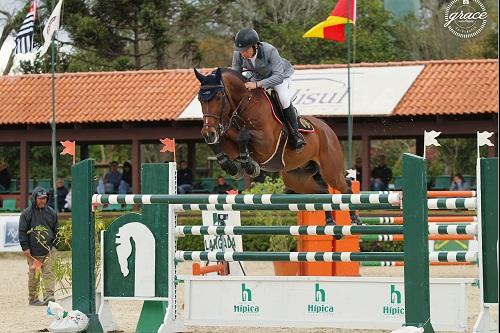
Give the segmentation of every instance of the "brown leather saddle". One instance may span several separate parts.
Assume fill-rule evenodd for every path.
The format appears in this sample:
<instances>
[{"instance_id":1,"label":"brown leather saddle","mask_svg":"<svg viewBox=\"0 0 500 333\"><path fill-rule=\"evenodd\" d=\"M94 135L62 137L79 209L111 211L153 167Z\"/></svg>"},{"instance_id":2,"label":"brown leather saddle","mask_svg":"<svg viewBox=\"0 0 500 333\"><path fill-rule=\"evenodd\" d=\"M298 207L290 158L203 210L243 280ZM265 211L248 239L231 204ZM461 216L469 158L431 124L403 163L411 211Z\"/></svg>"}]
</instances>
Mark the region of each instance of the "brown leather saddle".
<instances>
[{"instance_id":1,"label":"brown leather saddle","mask_svg":"<svg viewBox=\"0 0 500 333\"><path fill-rule=\"evenodd\" d=\"M282 107L279 101L279 98L275 90L271 90L271 92L266 91L266 95L268 98L272 107L273 117L282 127L274 152L269 158L260 165L262 170L269 172L275 172L283 169L285 165L284 160L284 153L286 145L288 141L288 131L285 125L285 119ZM306 119L298 115L298 121L299 131L303 133L310 133L315 131L314 126Z\"/></svg>"}]
</instances>

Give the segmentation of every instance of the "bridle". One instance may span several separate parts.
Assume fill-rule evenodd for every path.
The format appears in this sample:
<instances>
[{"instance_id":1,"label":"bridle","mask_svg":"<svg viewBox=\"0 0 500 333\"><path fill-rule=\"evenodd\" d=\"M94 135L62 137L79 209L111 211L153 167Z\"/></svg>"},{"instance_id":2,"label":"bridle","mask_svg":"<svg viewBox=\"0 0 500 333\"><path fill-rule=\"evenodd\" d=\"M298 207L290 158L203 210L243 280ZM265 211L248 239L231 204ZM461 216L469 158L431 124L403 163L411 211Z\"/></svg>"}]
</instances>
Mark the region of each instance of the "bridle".
<instances>
[{"instance_id":1,"label":"bridle","mask_svg":"<svg viewBox=\"0 0 500 333\"><path fill-rule=\"evenodd\" d=\"M243 119L239 116L244 110L244 103L246 100L245 106L252 99L252 94L245 94L234 108L228 96L227 91L221 79L221 84L217 85L203 85L200 87L200 91L214 89L218 90L215 94L218 98L222 99L221 107L218 115L206 114L203 112L203 108L204 102L208 102L212 100L214 96L207 98L209 99L203 100L198 94L198 98L202 106L203 120L203 127L209 127L206 122L206 118L213 118L217 121L218 125L216 128L218 132L219 140L234 124L239 130L241 127L238 123L237 119ZM224 115L226 107L226 102L229 106L229 110L234 109L229 118L226 124L224 124ZM222 90L222 94L218 93Z\"/></svg>"}]
</instances>

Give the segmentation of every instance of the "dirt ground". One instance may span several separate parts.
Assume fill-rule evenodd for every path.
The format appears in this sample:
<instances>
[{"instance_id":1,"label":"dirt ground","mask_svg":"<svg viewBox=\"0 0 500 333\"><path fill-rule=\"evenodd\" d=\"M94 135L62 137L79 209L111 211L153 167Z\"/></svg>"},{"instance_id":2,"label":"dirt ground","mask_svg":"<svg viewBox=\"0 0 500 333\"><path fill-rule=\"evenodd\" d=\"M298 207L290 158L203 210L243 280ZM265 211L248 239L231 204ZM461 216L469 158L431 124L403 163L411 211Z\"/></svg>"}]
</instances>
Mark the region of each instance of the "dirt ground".
<instances>
[{"instance_id":1,"label":"dirt ground","mask_svg":"<svg viewBox=\"0 0 500 333\"><path fill-rule=\"evenodd\" d=\"M1 310L0 321L0 333L10 333L35 332L48 327L52 319L46 316L46 307L41 307L28 306L27 293L27 264L22 254L0 254L0 280L2 284L0 291ZM140 312L141 302L113 301L111 305L115 320L123 332L133 332ZM205 329L194 329L193 332L225 332L230 333L267 332L316 332L355 333L364 332L369 333L390 331L376 330L328 329L287 329L265 328L259 329L251 328L207 328ZM477 266L431 266L431 277L463 277L472 278L477 277ZM467 332L471 332L474 323L479 311L479 289L471 286L468 290L468 327ZM362 267L362 276L402 276L404 270L400 267ZM272 263L260 262L254 263L250 262L245 264L247 272L253 275L274 275ZM189 274L190 263L183 263L179 268L179 274ZM182 302L182 293L179 291L179 301ZM498 311L496 307L494 314L498 319Z\"/></svg>"}]
</instances>

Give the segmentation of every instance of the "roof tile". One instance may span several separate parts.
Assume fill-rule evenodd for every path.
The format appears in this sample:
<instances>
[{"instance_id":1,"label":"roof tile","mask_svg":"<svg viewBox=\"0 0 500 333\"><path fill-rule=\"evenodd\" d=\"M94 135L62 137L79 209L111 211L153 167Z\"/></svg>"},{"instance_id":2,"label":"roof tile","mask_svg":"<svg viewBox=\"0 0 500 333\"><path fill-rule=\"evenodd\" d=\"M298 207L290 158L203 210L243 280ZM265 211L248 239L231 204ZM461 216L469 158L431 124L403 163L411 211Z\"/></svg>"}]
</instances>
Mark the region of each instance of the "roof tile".
<instances>
[{"instance_id":1,"label":"roof tile","mask_svg":"<svg viewBox=\"0 0 500 333\"><path fill-rule=\"evenodd\" d=\"M191 70L164 70L156 71L107 72L97 73L72 73L56 74L57 123L65 123L120 122L125 121L160 121L175 120L195 95L199 84ZM17 76L0 77L0 124L45 124L50 123L51 115L51 75L23 75Z\"/></svg>"},{"instance_id":2,"label":"roof tile","mask_svg":"<svg viewBox=\"0 0 500 333\"><path fill-rule=\"evenodd\" d=\"M56 75L57 123L85 123L108 122L161 121L175 120L195 97L199 84L191 70L160 70L152 71L65 73ZM393 115L439 115L490 113L498 113L498 60L450 60L352 64L353 67L406 66L424 65L425 67L394 110ZM0 125L23 124L49 124L51 117L51 76L43 75L2 76L0 80ZM296 69L342 68L347 65L333 65L296 65Z\"/></svg>"},{"instance_id":3,"label":"roof tile","mask_svg":"<svg viewBox=\"0 0 500 333\"><path fill-rule=\"evenodd\" d=\"M498 113L498 79L498 59L483 59L481 60L449 60L424 62L425 67L405 95L398 104L392 114L396 115L408 116L429 115L455 115L489 113Z\"/></svg>"}]
</instances>

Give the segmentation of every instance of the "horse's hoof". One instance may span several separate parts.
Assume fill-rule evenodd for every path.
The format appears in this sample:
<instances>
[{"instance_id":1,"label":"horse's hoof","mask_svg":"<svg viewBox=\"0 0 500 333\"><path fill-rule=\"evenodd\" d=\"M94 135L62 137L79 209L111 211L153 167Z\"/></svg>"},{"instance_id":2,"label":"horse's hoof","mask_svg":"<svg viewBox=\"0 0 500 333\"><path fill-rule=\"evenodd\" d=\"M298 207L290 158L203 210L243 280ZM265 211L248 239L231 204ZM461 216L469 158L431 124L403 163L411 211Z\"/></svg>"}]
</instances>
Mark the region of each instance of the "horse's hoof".
<instances>
[{"instance_id":1,"label":"horse's hoof","mask_svg":"<svg viewBox=\"0 0 500 333\"><path fill-rule=\"evenodd\" d=\"M233 175L231 175L231 178L237 180L239 180L243 178L245 172L241 166L242 165L236 164L237 166L237 172Z\"/></svg>"},{"instance_id":2,"label":"horse's hoof","mask_svg":"<svg viewBox=\"0 0 500 333\"><path fill-rule=\"evenodd\" d=\"M330 226L335 226L336 224L336 223L333 219L327 218L326 217L325 225Z\"/></svg>"},{"instance_id":3,"label":"horse's hoof","mask_svg":"<svg viewBox=\"0 0 500 333\"><path fill-rule=\"evenodd\" d=\"M258 164L254 161L250 162L253 164L254 170L252 174L251 175L250 174L251 178L255 178L259 176L261 172L261 168L260 168L259 164Z\"/></svg>"}]
</instances>

